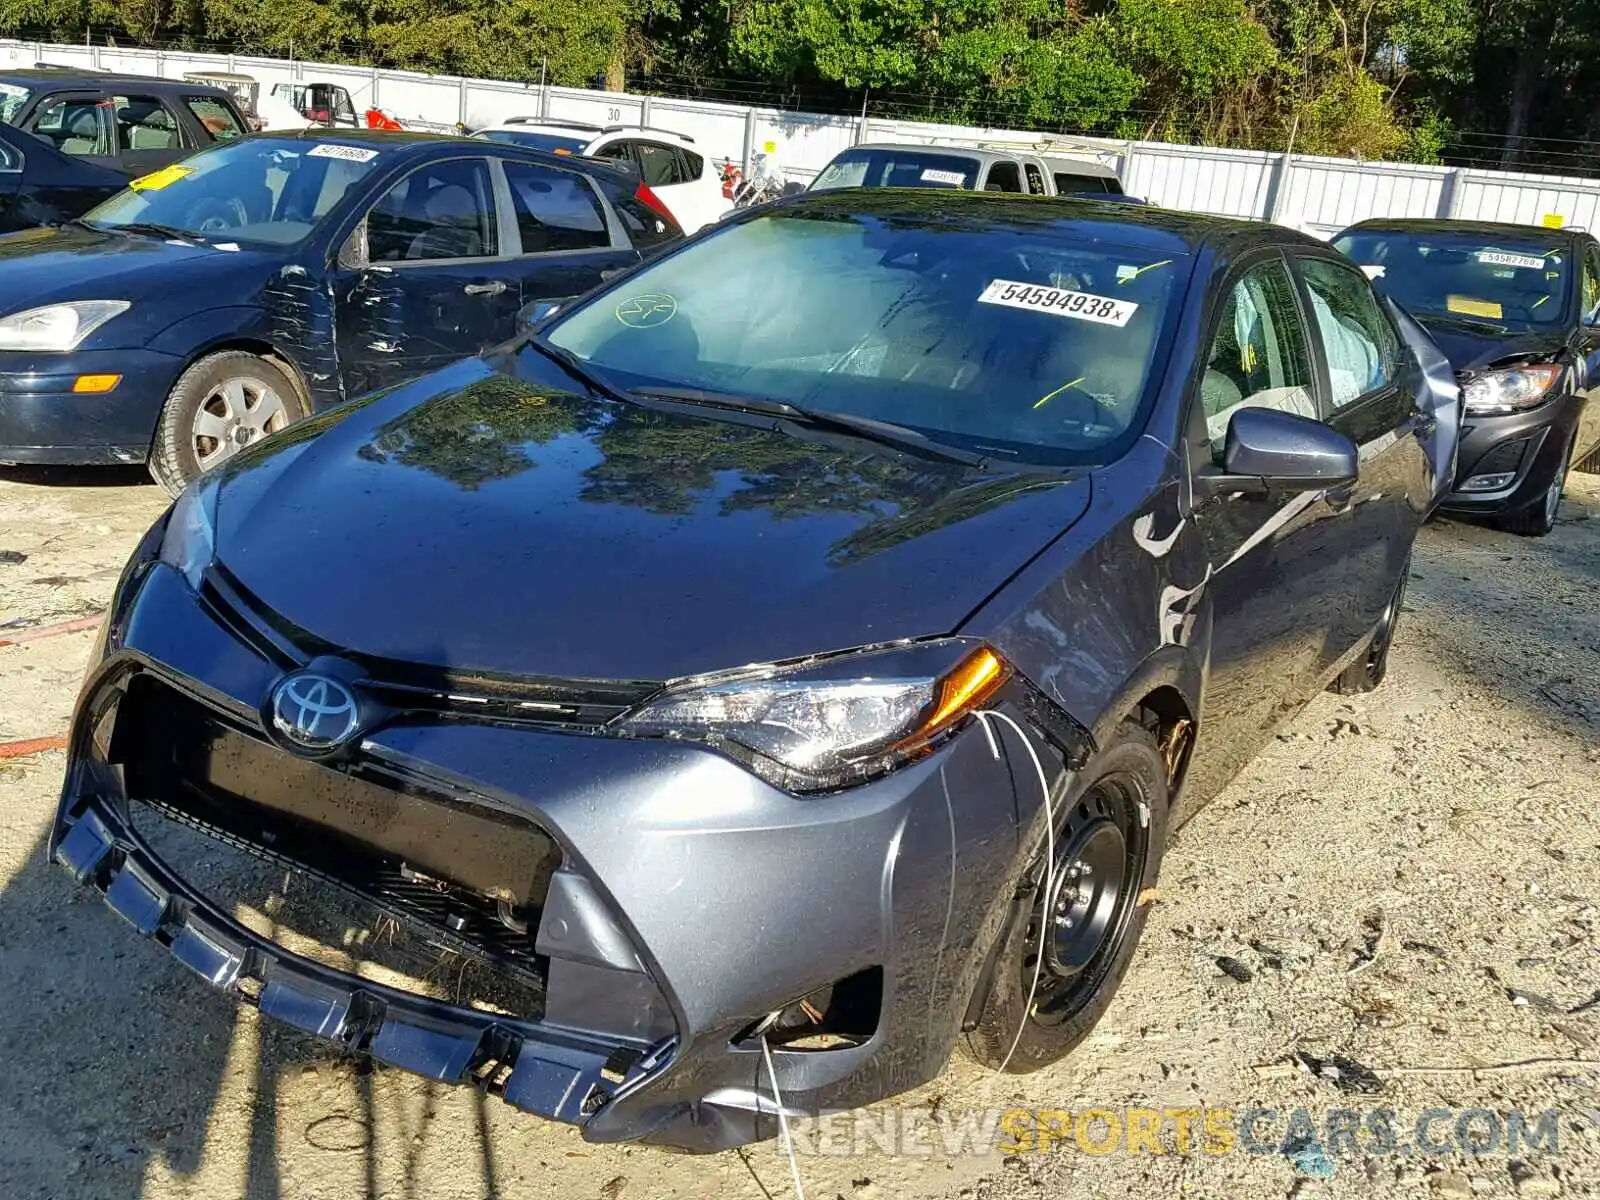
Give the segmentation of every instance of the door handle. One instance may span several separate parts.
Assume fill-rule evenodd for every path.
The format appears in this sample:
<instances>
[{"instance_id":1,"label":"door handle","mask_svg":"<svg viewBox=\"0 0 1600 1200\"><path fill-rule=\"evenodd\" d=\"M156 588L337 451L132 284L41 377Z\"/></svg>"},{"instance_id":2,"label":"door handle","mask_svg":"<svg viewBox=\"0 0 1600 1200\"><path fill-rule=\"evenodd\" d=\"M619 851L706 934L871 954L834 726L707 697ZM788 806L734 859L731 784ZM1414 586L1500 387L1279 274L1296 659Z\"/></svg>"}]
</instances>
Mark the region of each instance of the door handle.
<instances>
[{"instance_id":1,"label":"door handle","mask_svg":"<svg viewBox=\"0 0 1600 1200\"><path fill-rule=\"evenodd\" d=\"M492 281L483 283L468 283L463 290L466 295L476 295L497 296L505 292L508 286L502 281Z\"/></svg>"}]
</instances>

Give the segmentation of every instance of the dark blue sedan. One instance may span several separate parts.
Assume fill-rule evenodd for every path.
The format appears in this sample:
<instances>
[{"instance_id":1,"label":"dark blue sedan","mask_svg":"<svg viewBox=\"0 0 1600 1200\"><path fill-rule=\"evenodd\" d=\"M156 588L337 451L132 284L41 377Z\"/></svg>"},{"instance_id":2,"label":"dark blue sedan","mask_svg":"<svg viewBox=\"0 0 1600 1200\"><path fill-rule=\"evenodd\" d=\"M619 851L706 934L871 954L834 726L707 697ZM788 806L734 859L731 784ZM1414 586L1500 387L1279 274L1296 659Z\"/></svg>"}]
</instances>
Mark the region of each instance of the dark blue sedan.
<instances>
[{"instance_id":1,"label":"dark blue sedan","mask_svg":"<svg viewBox=\"0 0 1600 1200\"><path fill-rule=\"evenodd\" d=\"M153 475L174 493L240 448L315 412L471 355L512 335L518 310L532 301L575 296L681 235L670 215L637 179L597 163L580 163L512 146L425 135L319 130L269 135L223 144L141 178L80 220L0 238L0 463L65 464L148 462Z\"/></svg>"}]
</instances>

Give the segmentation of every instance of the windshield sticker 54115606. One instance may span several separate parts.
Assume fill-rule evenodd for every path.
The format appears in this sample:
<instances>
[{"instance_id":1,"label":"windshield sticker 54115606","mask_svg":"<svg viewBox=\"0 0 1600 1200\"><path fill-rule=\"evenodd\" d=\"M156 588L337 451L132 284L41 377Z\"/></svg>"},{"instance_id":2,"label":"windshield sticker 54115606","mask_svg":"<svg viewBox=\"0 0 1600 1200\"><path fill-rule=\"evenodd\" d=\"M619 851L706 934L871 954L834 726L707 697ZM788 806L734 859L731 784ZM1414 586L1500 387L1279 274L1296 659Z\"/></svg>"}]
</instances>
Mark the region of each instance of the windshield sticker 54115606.
<instances>
[{"instance_id":1,"label":"windshield sticker 54115606","mask_svg":"<svg viewBox=\"0 0 1600 1200\"><path fill-rule=\"evenodd\" d=\"M1001 305L1120 327L1124 327L1140 306L1135 302L1087 293L1000 279L996 279L988 285L978 299L980 303Z\"/></svg>"}]
</instances>

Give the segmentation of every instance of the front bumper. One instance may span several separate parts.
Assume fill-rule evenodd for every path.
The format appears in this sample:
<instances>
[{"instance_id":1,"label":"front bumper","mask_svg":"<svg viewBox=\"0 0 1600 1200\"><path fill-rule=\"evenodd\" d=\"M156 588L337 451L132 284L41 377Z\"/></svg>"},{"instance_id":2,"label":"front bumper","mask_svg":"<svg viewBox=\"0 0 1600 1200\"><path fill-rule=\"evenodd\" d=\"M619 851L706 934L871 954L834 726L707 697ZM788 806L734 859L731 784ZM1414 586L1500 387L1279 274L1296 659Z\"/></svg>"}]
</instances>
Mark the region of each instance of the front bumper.
<instances>
[{"instance_id":1,"label":"front bumper","mask_svg":"<svg viewBox=\"0 0 1600 1200\"><path fill-rule=\"evenodd\" d=\"M776 1115L758 1041L737 1038L752 1022L842 979L875 972L882 983L869 1037L831 1049L773 1049L778 1089L792 1114L854 1107L918 1086L942 1072L1020 873L1017 800L1028 765L1019 747L997 760L983 734L969 730L920 763L843 794L796 799L719 755L691 746L442 719L376 727L361 743L360 758L471 804L489 804L538 825L562 848L562 874L585 882L605 915L552 922L553 900L538 928L539 946L551 954L547 1008L532 1017L498 1017L395 990L309 961L252 932L158 857L126 817L127 802L95 760L102 699L130 674L160 678L243 729L284 669L252 649L167 567L151 563L134 574L113 609L105 660L93 669L80 702L53 856L135 926L213 984L310 1033L439 1081L480 1083L526 1111L579 1124L589 1141L641 1140L708 1152L774 1135ZM667 1020L629 1021L646 1007L645 993L662 997Z\"/></svg>"},{"instance_id":2,"label":"front bumper","mask_svg":"<svg viewBox=\"0 0 1600 1200\"><path fill-rule=\"evenodd\" d=\"M184 364L180 358L143 349L90 350L64 354L0 352L0 463L39 465L79 465L137 463L147 460L158 416ZM111 393L77 394L71 389L79 375L121 374L122 380Z\"/></svg>"},{"instance_id":3,"label":"front bumper","mask_svg":"<svg viewBox=\"0 0 1600 1200\"><path fill-rule=\"evenodd\" d=\"M1464 415L1457 476L1453 489L1440 506L1442 511L1481 517L1509 514L1542 502L1578 426L1584 408L1584 396L1566 394L1528 412L1491 417ZM1474 476L1511 473L1512 481L1488 491L1462 491L1464 484Z\"/></svg>"}]
</instances>

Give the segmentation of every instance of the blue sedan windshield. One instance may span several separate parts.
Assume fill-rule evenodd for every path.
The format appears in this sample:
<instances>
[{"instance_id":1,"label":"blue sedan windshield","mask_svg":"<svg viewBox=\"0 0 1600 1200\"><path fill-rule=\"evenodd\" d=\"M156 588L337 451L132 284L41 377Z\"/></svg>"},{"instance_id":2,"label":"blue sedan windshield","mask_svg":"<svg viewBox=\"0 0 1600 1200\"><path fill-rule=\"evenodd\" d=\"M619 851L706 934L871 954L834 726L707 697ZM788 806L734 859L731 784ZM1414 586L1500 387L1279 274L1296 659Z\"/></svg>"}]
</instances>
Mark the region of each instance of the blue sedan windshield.
<instances>
[{"instance_id":1,"label":"blue sedan windshield","mask_svg":"<svg viewBox=\"0 0 1600 1200\"><path fill-rule=\"evenodd\" d=\"M267 137L227 142L132 181L129 187L88 213L84 221L99 228L146 225L223 243L286 246L301 243L356 183L374 169L383 151L370 145Z\"/></svg>"},{"instance_id":2,"label":"blue sedan windshield","mask_svg":"<svg viewBox=\"0 0 1600 1200\"><path fill-rule=\"evenodd\" d=\"M1102 462L1114 444L1125 444L1142 428L1152 363L1174 292L1187 276L1187 259L1114 244L1119 228L1109 221L1094 240L1040 227L978 225L801 208L734 225L632 275L628 282L554 323L547 339L626 387L678 386L761 398L908 425L947 442L1027 461Z\"/></svg>"}]
</instances>

